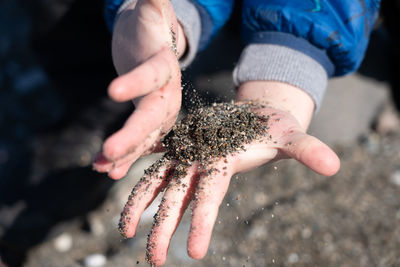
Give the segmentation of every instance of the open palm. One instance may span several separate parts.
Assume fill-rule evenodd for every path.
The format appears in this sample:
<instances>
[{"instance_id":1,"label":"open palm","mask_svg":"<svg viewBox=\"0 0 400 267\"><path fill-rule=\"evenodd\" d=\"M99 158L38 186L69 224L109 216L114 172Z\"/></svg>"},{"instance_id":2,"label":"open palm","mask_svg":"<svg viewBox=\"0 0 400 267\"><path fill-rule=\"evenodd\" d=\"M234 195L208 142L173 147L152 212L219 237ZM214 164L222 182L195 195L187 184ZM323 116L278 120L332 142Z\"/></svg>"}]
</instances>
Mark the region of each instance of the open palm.
<instances>
[{"instance_id":1,"label":"open palm","mask_svg":"<svg viewBox=\"0 0 400 267\"><path fill-rule=\"evenodd\" d=\"M134 188L122 214L120 226L121 233L127 237L133 237L142 213L161 191L165 190L148 242L148 260L153 264L160 267L165 261L169 244L173 234L190 202L192 202L192 221L188 241L188 254L195 259L201 258L206 254L209 244L213 227L217 216L219 207L227 191L231 177L236 173L242 172L273 160L284 158L294 158L318 173L329 176L337 172L340 163L336 155L330 148L314 137L305 134L296 119L287 112L268 107L255 110L260 115L270 116L268 135L245 146L245 149L231 154L224 158L216 159L212 165L206 167L209 171L205 170L196 162L190 166L185 177L178 179L174 178L174 169L180 162L166 162L157 173L145 175Z\"/></svg>"}]
</instances>

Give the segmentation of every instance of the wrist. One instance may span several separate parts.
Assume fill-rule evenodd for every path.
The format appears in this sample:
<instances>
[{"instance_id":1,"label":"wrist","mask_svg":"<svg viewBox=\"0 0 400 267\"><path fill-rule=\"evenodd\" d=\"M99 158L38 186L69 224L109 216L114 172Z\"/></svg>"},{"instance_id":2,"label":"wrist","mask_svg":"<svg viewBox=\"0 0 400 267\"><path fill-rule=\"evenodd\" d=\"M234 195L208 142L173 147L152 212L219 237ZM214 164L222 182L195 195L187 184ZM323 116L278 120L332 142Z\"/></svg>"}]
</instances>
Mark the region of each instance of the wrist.
<instances>
[{"instance_id":1,"label":"wrist","mask_svg":"<svg viewBox=\"0 0 400 267\"><path fill-rule=\"evenodd\" d=\"M242 83L239 87L237 97L237 101L251 100L268 104L270 107L285 111L289 113L296 118L303 130L306 131L311 121L315 106L314 102L311 96L301 89L287 83L272 81L249 81Z\"/></svg>"},{"instance_id":2,"label":"wrist","mask_svg":"<svg viewBox=\"0 0 400 267\"><path fill-rule=\"evenodd\" d=\"M306 41L288 34L272 33L265 33L265 37L270 36L265 41L272 42L281 40L286 45L270 43L253 43L246 46L242 53L239 61L233 73L234 82L238 85L248 81L277 81L292 85L303 90L312 97L315 104L315 110L318 110L327 86L328 76L328 71L322 63L314 58L322 53ZM297 50L286 46L291 42L293 46L297 44L299 49L302 47L311 53L310 55L301 50ZM322 54L321 58L325 58ZM275 38L279 40L272 39Z\"/></svg>"}]
</instances>

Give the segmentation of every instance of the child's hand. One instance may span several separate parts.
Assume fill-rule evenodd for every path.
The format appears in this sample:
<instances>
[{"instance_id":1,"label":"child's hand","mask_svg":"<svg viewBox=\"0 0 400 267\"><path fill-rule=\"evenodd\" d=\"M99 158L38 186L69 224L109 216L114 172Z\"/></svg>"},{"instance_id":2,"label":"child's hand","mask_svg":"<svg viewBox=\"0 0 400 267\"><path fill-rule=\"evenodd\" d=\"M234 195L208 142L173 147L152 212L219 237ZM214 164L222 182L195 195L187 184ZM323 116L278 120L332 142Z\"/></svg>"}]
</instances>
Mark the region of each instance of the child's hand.
<instances>
[{"instance_id":1,"label":"child's hand","mask_svg":"<svg viewBox=\"0 0 400 267\"><path fill-rule=\"evenodd\" d=\"M338 171L340 163L335 153L326 145L314 137L306 134L304 129L305 125L296 118L303 119L308 116L292 115L287 111L281 109L266 107L255 111L262 115L270 115L268 135L261 140L255 141L245 146L246 150L237 152L225 158L218 159L209 169L215 168L219 171L212 171L210 175L202 175L203 171L196 162L189 168L185 177L178 180L173 178L174 162L167 163L159 169L158 173L151 175L145 175L135 187L123 212L120 225L122 233L128 237L133 237L142 213L162 189L166 188L159 210L155 218L155 222L148 241L148 260L153 264L160 267L165 261L169 244L173 234L179 223L184 212L192 200L193 202L192 221L188 241L188 253L192 258L199 259L206 254L209 244L213 227L217 216L219 207L228 189L229 183L233 174L245 171L273 160L284 158L294 158L318 173L329 176L334 174ZM249 86L248 90L239 90L239 99L242 97L247 98L249 91L253 96L262 95L262 89L256 93L251 91L258 86ZM297 104L308 103L302 101L301 95L295 97ZM276 99L281 98L281 91L278 92L279 97L271 95L271 91L265 93ZM287 107L286 103L292 101L284 97L283 107ZM302 110L309 110L306 106Z\"/></svg>"},{"instance_id":2,"label":"child's hand","mask_svg":"<svg viewBox=\"0 0 400 267\"><path fill-rule=\"evenodd\" d=\"M111 178L118 179L125 176L131 165L142 155L151 151L159 139L170 130L175 121L181 105L181 75L177 56L185 51L185 38L181 27L177 21L172 6L168 0L143 0L121 13L116 23L113 36L113 58L116 69L121 76L115 79L109 87L109 96L116 101L128 101L133 99L136 108L134 112L128 119L122 128L107 139L104 144L102 152L95 161L94 168L101 172L107 172Z\"/></svg>"}]
</instances>

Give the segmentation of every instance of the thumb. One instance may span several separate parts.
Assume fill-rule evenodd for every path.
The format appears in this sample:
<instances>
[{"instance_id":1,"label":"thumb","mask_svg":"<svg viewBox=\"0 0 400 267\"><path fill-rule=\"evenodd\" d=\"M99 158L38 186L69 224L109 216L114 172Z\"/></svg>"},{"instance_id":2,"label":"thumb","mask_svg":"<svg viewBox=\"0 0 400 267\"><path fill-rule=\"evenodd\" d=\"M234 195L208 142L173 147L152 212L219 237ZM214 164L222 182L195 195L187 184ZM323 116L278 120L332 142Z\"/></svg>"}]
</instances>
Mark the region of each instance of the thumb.
<instances>
[{"instance_id":1,"label":"thumb","mask_svg":"<svg viewBox=\"0 0 400 267\"><path fill-rule=\"evenodd\" d=\"M143 0L138 3L139 6L144 6L148 7L157 12L165 19L169 22L172 22L172 19L175 17L174 14L173 8L170 2L170 0Z\"/></svg>"},{"instance_id":2,"label":"thumb","mask_svg":"<svg viewBox=\"0 0 400 267\"><path fill-rule=\"evenodd\" d=\"M319 174L327 176L331 176L337 173L340 167L340 161L338 157L334 151L325 144L318 139L305 133L301 132L295 132L289 136L285 144L281 149L285 154L295 159Z\"/></svg>"},{"instance_id":3,"label":"thumb","mask_svg":"<svg viewBox=\"0 0 400 267\"><path fill-rule=\"evenodd\" d=\"M169 4L170 0L144 0L141 2L148 4L149 4L156 8L157 10L162 11L166 6L167 5Z\"/></svg>"},{"instance_id":4,"label":"thumb","mask_svg":"<svg viewBox=\"0 0 400 267\"><path fill-rule=\"evenodd\" d=\"M178 38L178 24L174 10L170 1L171 0L144 0L137 3L142 6L146 6L160 14L164 22L168 32L171 36L171 42L174 46L177 42Z\"/></svg>"}]
</instances>

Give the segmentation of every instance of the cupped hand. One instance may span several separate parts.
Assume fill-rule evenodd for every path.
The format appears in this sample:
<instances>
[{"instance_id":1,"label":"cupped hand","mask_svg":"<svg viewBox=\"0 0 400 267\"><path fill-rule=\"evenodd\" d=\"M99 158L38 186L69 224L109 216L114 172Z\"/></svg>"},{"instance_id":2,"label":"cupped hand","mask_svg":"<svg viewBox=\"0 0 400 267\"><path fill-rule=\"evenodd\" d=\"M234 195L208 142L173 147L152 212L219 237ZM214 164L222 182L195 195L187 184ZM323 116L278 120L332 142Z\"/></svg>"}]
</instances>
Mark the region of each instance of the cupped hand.
<instances>
[{"instance_id":1,"label":"cupped hand","mask_svg":"<svg viewBox=\"0 0 400 267\"><path fill-rule=\"evenodd\" d=\"M122 214L120 224L121 233L127 237L133 237L142 213L161 191L165 190L159 209L156 215L152 230L149 236L147 248L147 256L150 263L156 266L165 264L168 247L173 234L190 202L192 202L192 219L187 246L188 253L192 258L199 259L206 255L209 244L213 227L217 217L219 207L228 189L230 180L233 175L277 159L286 158L293 158L320 174L329 176L334 174L338 171L340 163L335 153L326 145L316 138L306 134L296 118L288 112L269 107L265 107L254 110L260 115L269 116L268 125L268 133L260 139L246 145L244 149L231 154L225 158L215 159L211 165L204 168L195 161L189 168L184 178L176 179L174 175L179 162L170 161L163 164L156 173L145 175L134 188Z\"/></svg>"},{"instance_id":2,"label":"cupped hand","mask_svg":"<svg viewBox=\"0 0 400 267\"><path fill-rule=\"evenodd\" d=\"M109 85L109 96L114 100L119 102L133 100L136 109L120 130L107 138L103 145L102 152L97 156L93 165L95 170L108 173L111 178L118 179L125 176L131 165L142 155L150 152L157 147L157 143L164 134L168 132L176 120L181 104L181 75L178 60L179 54L183 53L185 44L183 32L176 19L172 6L168 0L139 0L136 5L122 12L117 19L113 35L113 60L117 71L120 76Z\"/></svg>"}]
</instances>

